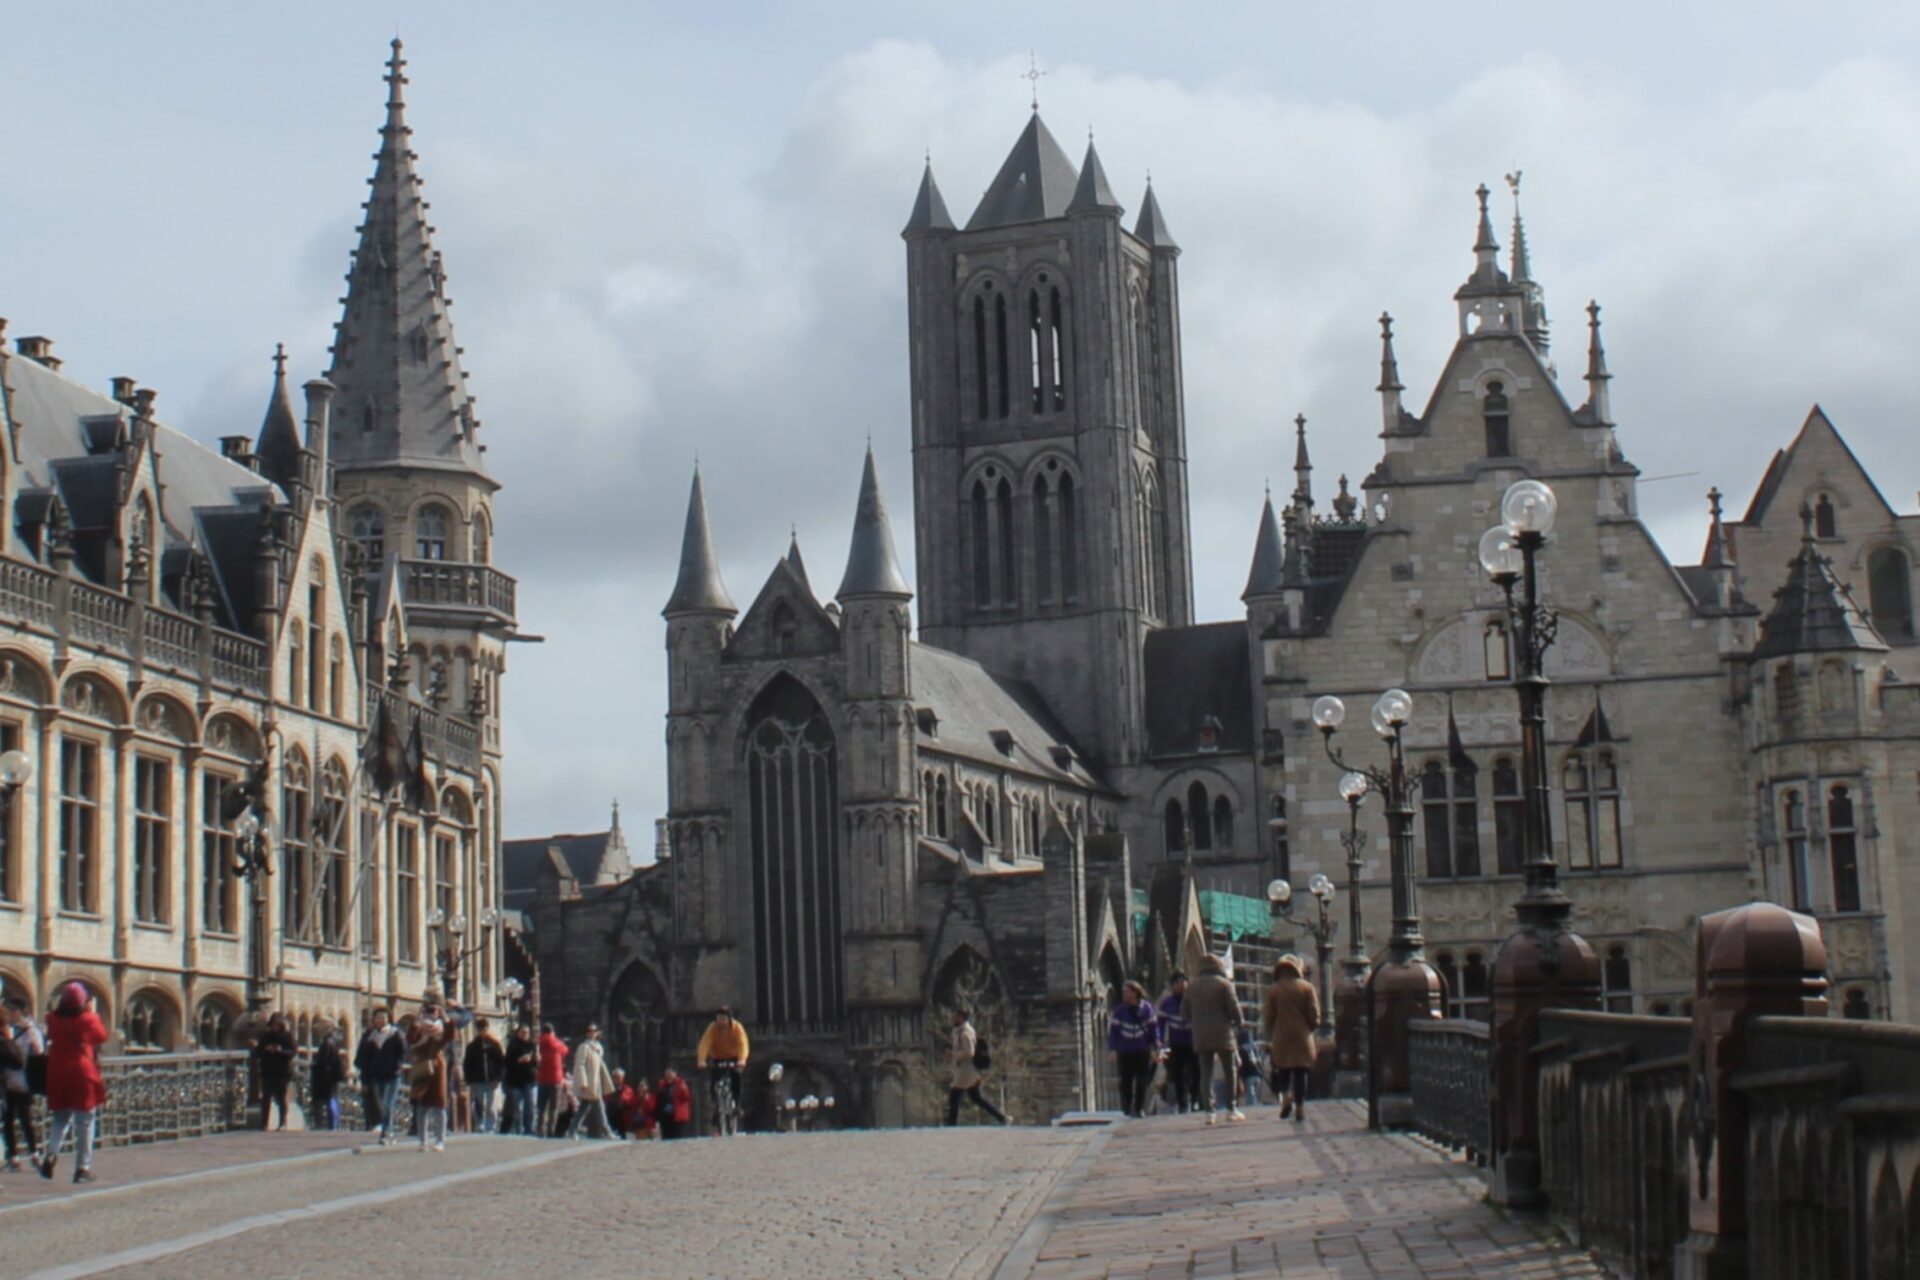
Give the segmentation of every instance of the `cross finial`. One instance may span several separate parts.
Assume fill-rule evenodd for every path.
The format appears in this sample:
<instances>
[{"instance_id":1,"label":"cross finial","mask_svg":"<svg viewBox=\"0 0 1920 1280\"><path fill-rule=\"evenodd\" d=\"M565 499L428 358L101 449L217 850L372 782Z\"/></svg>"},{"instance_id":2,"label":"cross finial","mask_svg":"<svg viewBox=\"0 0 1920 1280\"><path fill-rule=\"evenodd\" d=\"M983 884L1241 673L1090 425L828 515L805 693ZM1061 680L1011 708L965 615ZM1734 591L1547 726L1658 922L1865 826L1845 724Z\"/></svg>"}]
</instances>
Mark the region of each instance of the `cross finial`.
<instances>
[{"instance_id":1,"label":"cross finial","mask_svg":"<svg viewBox=\"0 0 1920 1280\"><path fill-rule=\"evenodd\" d=\"M284 345L277 342L273 358L277 379L285 376L286 356Z\"/></svg>"},{"instance_id":2,"label":"cross finial","mask_svg":"<svg viewBox=\"0 0 1920 1280\"><path fill-rule=\"evenodd\" d=\"M1707 496L1709 500L1711 516L1716 523L1722 519L1722 492L1715 486L1708 491Z\"/></svg>"},{"instance_id":3,"label":"cross finial","mask_svg":"<svg viewBox=\"0 0 1920 1280\"><path fill-rule=\"evenodd\" d=\"M1027 80L1030 86L1031 108L1037 114L1038 106L1038 82L1048 73L1038 67L1037 60L1034 51L1030 50L1030 69L1019 77Z\"/></svg>"}]
</instances>

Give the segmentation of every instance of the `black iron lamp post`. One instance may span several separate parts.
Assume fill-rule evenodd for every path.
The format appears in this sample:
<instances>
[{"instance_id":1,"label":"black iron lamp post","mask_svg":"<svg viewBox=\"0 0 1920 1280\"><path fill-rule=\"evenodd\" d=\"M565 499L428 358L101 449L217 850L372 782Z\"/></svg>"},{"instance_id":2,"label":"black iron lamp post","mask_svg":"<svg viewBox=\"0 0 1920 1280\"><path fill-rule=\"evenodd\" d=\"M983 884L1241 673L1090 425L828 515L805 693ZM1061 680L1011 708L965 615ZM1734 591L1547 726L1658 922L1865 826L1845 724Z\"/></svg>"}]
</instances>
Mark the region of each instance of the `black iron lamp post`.
<instances>
[{"instance_id":1,"label":"black iron lamp post","mask_svg":"<svg viewBox=\"0 0 1920 1280\"><path fill-rule=\"evenodd\" d=\"M1309 882L1308 891L1317 904L1317 914L1304 920L1295 915L1293 909L1294 889L1287 879L1277 878L1268 885L1267 892L1274 919L1289 921L1304 929L1315 939L1321 1016L1317 1033L1324 1038L1332 1037L1334 1031L1328 973L1331 962L1332 942L1339 930L1339 923L1331 918L1331 908L1336 892L1335 884L1323 874L1315 874Z\"/></svg>"},{"instance_id":2,"label":"black iron lamp post","mask_svg":"<svg viewBox=\"0 0 1920 1280\"><path fill-rule=\"evenodd\" d=\"M1340 778L1339 791L1349 810L1348 830L1341 835L1348 874L1348 946L1335 996L1336 1097L1364 1096L1366 1054L1364 1030L1366 993L1370 963L1365 945L1361 885L1366 838L1358 826L1359 810L1372 785L1365 774L1350 770Z\"/></svg>"},{"instance_id":3,"label":"black iron lamp post","mask_svg":"<svg viewBox=\"0 0 1920 1280\"><path fill-rule=\"evenodd\" d=\"M1573 906L1560 885L1551 836L1550 777L1546 738L1544 657L1557 635L1558 614L1540 604L1537 558L1553 528L1558 501L1549 485L1527 478L1509 487L1501 503L1502 523L1484 533L1478 550L1483 567L1503 592L1510 632L1514 639L1525 811L1523 827L1525 889L1514 907L1519 927L1503 942L1494 965L1493 1117L1494 1197L1503 1204L1524 1205L1539 1200L1541 1176L1537 1111L1538 1077L1531 1055L1539 1013L1549 1007L1599 1007L1599 962L1591 947L1568 927Z\"/></svg>"},{"instance_id":4,"label":"black iron lamp post","mask_svg":"<svg viewBox=\"0 0 1920 1280\"><path fill-rule=\"evenodd\" d=\"M450 915L437 906L429 915L428 923L441 943L434 951L434 958L439 970L445 999L449 1005L457 1004L461 973L466 960L484 951L491 943L492 932L499 922L498 912L489 906L479 916L479 940L470 947L463 945L469 926L465 917L457 913Z\"/></svg>"},{"instance_id":5,"label":"black iron lamp post","mask_svg":"<svg viewBox=\"0 0 1920 1280\"><path fill-rule=\"evenodd\" d=\"M1389 826L1393 922L1388 957L1368 978L1367 1001L1372 1025L1368 1080L1369 1120L1376 1127L1407 1124L1412 1114L1408 1033L1404 1027L1409 1018L1437 1016L1442 986L1438 973L1426 960L1420 930L1412 844L1413 808L1411 796L1417 784L1405 767L1403 733L1413 711L1412 697L1398 687L1382 693L1373 708L1370 722L1389 750L1387 768L1349 765L1332 741L1347 713L1340 698L1327 694L1314 701L1311 718L1322 733L1328 758L1346 774L1358 774L1384 802Z\"/></svg>"}]
</instances>

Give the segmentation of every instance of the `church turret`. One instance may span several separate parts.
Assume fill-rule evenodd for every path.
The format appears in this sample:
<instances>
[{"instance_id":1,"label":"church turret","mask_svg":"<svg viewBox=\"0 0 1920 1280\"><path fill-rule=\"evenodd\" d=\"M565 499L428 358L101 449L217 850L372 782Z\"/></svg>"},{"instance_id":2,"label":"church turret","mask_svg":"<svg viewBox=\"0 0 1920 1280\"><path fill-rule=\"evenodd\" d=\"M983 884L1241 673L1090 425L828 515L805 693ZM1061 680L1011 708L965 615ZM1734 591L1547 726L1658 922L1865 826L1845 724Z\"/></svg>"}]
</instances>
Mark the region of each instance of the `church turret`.
<instances>
[{"instance_id":1,"label":"church turret","mask_svg":"<svg viewBox=\"0 0 1920 1280\"><path fill-rule=\"evenodd\" d=\"M1400 379L1393 341L1392 316L1384 310L1380 317L1382 347L1381 368L1381 381L1377 388L1382 397L1383 435L1393 435L1400 431L1405 413L1402 398L1404 387Z\"/></svg>"},{"instance_id":2,"label":"church turret","mask_svg":"<svg viewBox=\"0 0 1920 1280\"><path fill-rule=\"evenodd\" d=\"M1141 209L1134 230L1135 237L1155 249L1178 253L1179 248L1168 229L1152 184L1149 179L1142 201Z\"/></svg>"},{"instance_id":3,"label":"church turret","mask_svg":"<svg viewBox=\"0 0 1920 1280\"><path fill-rule=\"evenodd\" d=\"M723 583L713 545L700 472L696 466L691 484L678 573L675 586L662 614L669 620L682 616L708 614L731 619L738 612Z\"/></svg>"},{"instance_id":4,"label":"church turret","mask_svg":"<svg viewBox=\"0 0 1920 1280\"><path fill-rule=\"evenodd\" d=\"M1723 522L1722 496L1716 485L1707 494L1710 508L1710 525L1706 549L1702 563L1704 567L1710 570L1715 593L1715 602L1722 611L1729 609L1737 597L1737 567Z\"/></svg>"},{"instance_id":5,"label":"church turret","mask_svg":"<svg viewBox=\"0 0 1920 1280\"><path fill-rule=\"evenodd\" d=\"M955 227L934 177L929 156L909 220L902 232L903 236L935 232L953 232Z\"/></svg>"},{"instance_id":6,"label":"church turret","mask_svg":"<svg viewBox=\"0 0 1920 1280\"><path fill-rule=\"evenodd\" d=\"M1609 387L1611 375L1607 368L1600 332L1600 308L1596 301L1590 301L1588 308L1590 335L1587 370L1584 377L1588 385L1588 399L1576 415L1576 420L1588 425L1611 426Z\"/></svg>"},{"instance_id":7,"label":"church turret","mask_svg":"<svg viewBox=\"0 0 1920 1280\"><path fill-rule=\"evenodd\" d=\"M906 600L913 596L899 568L888 517L879 488L873 452L870 446L866 454L847 566L836 595L845 608L858 598L879 597Z\"/></svg>"},{"instance_id":8,"label":"church turret","mask_svg":"<svg viewBox=\"0 0 1920 1280\"><path fill-rule=\"evenodd\" d=\"M1090 133L1084 160L1074 194L1068 206L1068 213L1101 212L1118 218L1123 209L1113 195Z\"/></svg>"},{"instance_id":9,"label":"church turret","mask_svg":"<svg viewBox=\"0 0 1920 1280\"><path fill-rule=\"evenodd\" d=\"M305 451L291 405L286 377L286 356L284 346L277 344L273 359L275 368L274 383L269 402L254 450L261 474L280 487L297 511L303 504L302 492L308 481L304 457Z\"/></svg>"},{"instance_id":10,"label":"church turret","mask_svg":"<svg viewBox=\"0 0 1920 1280\"><path fill-rule=\"evenodd\" d=\"M837 595L843 611L842 635L849 666L848 687L854 697L906 698L911 692L910 651L911 622L906 605L913 595L898 566L888 516L880 493L872 448L867 449L846 568ZM905 771L904 756L899 767Z\"/></svg>"},{"instance_id":11,"label":"church turret","mask_svg":"<svg viewBox=\"0 0 1920 1280\"><path fill-rule=\"evenodd\" d=\"M1530 259L1520 207L1520 191L1521 171L1517 170L1505 177L1512 194L1513 204L1512 238L1510 249L1510 273L1512 281L1522 291L1521 330L1544 360L1549 350L1549 326L1544 300L1544 291L1531 275Z\"/></svg>"},{"instance_id":12,"label":"church turret","mask_svg":"<svg viewBox=\"0 0 1920 1280\"><path fill-rule=\"evenodd\" d=\"M1285 584L1285 549L1269 492L1264 503L1248 580L1241 599L1250 603L1263 598L1277 596Z\"/></svg>"},{"instance_id":13,"label":"church turret","mask_svg":"<svg viewBox=\"0 0 1920 1280\"><path fill-rule=\"evenodd\" d=\"M1490 192L1483 182L1476 190L1478 205L1478 224L1474 247L1475 267L1469 278L1456 292L1461 334L1465 336L1504 334L1517 334L1520 330L1524 291L1511 280L1498 263L1499 246L1494 237L1488 203Z\"/></svg>"}]
</instances>

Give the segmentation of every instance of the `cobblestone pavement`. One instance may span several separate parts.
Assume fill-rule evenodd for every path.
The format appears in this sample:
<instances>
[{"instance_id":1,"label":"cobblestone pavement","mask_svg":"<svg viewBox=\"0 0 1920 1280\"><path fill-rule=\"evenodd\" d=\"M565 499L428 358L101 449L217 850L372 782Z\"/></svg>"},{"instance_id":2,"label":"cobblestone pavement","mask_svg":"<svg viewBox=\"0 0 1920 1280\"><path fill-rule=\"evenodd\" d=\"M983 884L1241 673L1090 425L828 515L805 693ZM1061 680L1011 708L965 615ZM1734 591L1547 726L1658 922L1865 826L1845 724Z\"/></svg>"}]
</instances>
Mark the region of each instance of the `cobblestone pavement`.
<instances>
[{"instance_id":1,"label":"cobblestone pavement","mask_svg":"<svg viewBox=\"0 0 1920 1280\"><path fill-rule=\"evenodd\" d=\"M95 1184L78 1188L71 1183L75 1162L71 1141L59 1162L55 1180L43 1180L30 1169L0 1173L0 1216L18 1205L98 1195L153 1180L228 1171L249 1164L292 1157L344 1153L368 1136L358 1132L282 1132L243 1131L196 1139L103 1148L94 1153Z\"/></svg>"},{"instance_id":2,"label":"cobblestone pavement","mask_svg":"<svg viewBox=\"0 0 1920 1280\"><path fill-rule=\"evenodd\" d=\"M1246 1122L1207 1129L1199 1116L1155 1117L1117 1129L1086 1177L1048 1204L1051 1223L1031 1273L1037 1280L1120 1280L1124 1277L1387 1278L1603 1276L1607 1273L1541 1223L1510 1217L1483 1202L1484 1184L1473 1170L1408 1138L1368 1133L1362 1110L1342 1102L1311 1106L1305 1126L1277 1121L1277 1108L1255 1108Z\"/></svg>"},{"instance_id":3,"label":"cobblestone pavement","mask_svg":"<svg viewBox=\"0 0 1920 1280\"><path fill-rule=\"evenodd\" d=\"M92 1200L84 1217L52 1204L0 1213L0 1270L11 1276L80 1277L337 1276L361 1254L357 1242L376 1242L375 1253L414 1276L466 1276L516 1273L577 1276L988 1277L1087 1142L1086 1133L1023 1128L764 1136L671 1143L583 1143L481 1138L456 1139L443 1156L404 1151L307 1161L170 1185L157 1183Z\"/></svg>"}]
</instances>

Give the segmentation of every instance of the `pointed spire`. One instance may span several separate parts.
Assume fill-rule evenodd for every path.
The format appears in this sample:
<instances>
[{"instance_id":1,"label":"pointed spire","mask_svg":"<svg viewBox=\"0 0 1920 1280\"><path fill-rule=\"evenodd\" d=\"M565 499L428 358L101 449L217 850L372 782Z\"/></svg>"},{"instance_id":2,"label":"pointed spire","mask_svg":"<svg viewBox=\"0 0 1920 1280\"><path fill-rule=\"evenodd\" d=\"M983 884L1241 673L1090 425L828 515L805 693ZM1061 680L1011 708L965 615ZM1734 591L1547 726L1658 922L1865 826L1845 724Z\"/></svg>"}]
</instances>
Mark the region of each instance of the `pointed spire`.
<instances>
[{"instance_id":1,"label":"pointed spire","mask_svg":"<svg viewBox=\"0 0 1920 1280\"><path fill-rule=\"evenodd\" d=\"M810 592L811 584L797 540L797 525L790 528L790 545L785 557L786 562Z\"/></svg>"},{"instance_id":2,"label":"pointed spire","mask_svg":"<svg viewBox=\"0 0 1920 1280\"><path fill-rule=\"evenodd\" d=\"M1505 177L1513 198L1512 240L1510 248L1510 276L1515 283L1522 283L1531 281L1530 264L1519 200L1521 171L1517 169Z\"/></svg>"},{"instance_id":3,"label":"pointed spire","mask_svg":"<svg viewBox=\"0 0 1920 1280\"><path fill-rule=\"evenodd\" d=\"M880 596L908 599L913 595L898 565L888 517L880 491L873 452L870 446L866 453L847 565L836 596L843 601L864 596Z\"/></svg>"},{"instance_id":4,"label":"pointed spire","mask_svg":"<svg viewBox=\"0 0 1920 1280\"><path fill-rule=\"evenodd\" d=\"M611 819L610 832L618 832L620 829L620 804L617 798L612 801L611 810Z\"/></svg>"},{"instance_id":5,"label":"pointed spire","mask_svg":"<svg viewBox=\"0 0 1920 1280\"><path fill-rule=\"evenodd\" d=\"M1177 251L1179 247L1171 235L1157 200L1153 186L1149 178L1134 231L1135 237L1153 248Z\"/></svg>"},{"instance_id":6,"label":"pointed spire","mask_svg":"<svg viewBox=\"0 0 1920 1280\"><path fill-rule=\"evenodd\" d=\"M696 466L692 479L677 581L663 613L668 619L679 614L714 613L732 616L738 612L722 582L709 524L700 472Z\"/></svg>"},{"instance_id":7,"label":"pointed spire","mask_svg":"<svg viewBox=\"0 0 1920 1280\"><path fill-rule=\"evenodd\" d=\"M1123 209L1112 192L1097 153L1090 130L1087 148L1074 194L1068 206L1068 212L1093 210L1108 211L1117 216Z\"/></svg>"},{"instance_id":8,"label":"pointed spire","mask_svg":"<svg viewBox=\"0 0 1920 1280\"><path fill-rule=\"evenodd\" d=\"M1243 601L1277 593L1282 587L1285 576L1285 551L1270 495L1263 506L1249 577L1242 597Z\"/></svg>"},{"instance_id":9,"label":"pointed spire","mask_svg":"<svg viewBox=\"0 0 1920 1280\"><path fill-rule=\"evenodd\" d=\"M1812 508L1803 503L1800 509L1802 528L1801 544L1783 585L1775 594L1775 603L1762 625L1761 636L1751 655L1757 659L1812 652L1858 650L1882 651L1888 648L1868 617L1851 596L1850 589L1833 575L1831 561L1819 551Z\"/></svg>"},{"instance_id":10,"label":"pointed spire","mask_svg":"<svg viewBox=\"0 0 1920 1280\"><path fill-rule=\"evenodd\" d=\"M1489 211L1490 189L1483 183L1476 188L1479 211L1478 232L1474 249L1477 257L1481 262L1492 263L1499 247L1494 238Z\"/></svg>"},{"instance_id":11,"label":"pointed spire","mask_svg":"<svg viewBox=\"0 0 1920 1280\"><path fill-rule=\"evenodd\" d=\"M1596 301L1590 301L1587 310L1589 317L1590 335L1587 370L1585 377L1589 390L1587 404L1583 407L1581 420L1592 425L1611 425L1609 383L1612 377L1607 368L1600 330L1600 308Z\"/></svg>"},{"instance_id":12,"label":"pointed spire","mask_svg":"<svg viewBox=\"0 0 1920 1280\"><path fill-rule=\"evenodd\" d=\"M1035 111L967 223L967 231L1063 217L1080 178L1075 166Z\"/></svg>"},{"instance_id":13,"label":"pointed spire","mask_svg":"<svg viewBox=\"0 0 1920 1280\"><path fill-rule=\"evenodd\" d=\"M1722 495L1717 486L1710 489L1707 495L1710 507L1710 526L1707 546L1703 559L1703 566L1715 569L1731 568L1735 562L1723 523L1722 506Z\"/></svg>"},{"instance_id":14,"label":"pointed spire","mask_svg":"<svg viewBox=\"0 0 1920 1280\"><path fill-rule=\"evenodd\" d=\"M388 93L381 140L340 319L336 327L328 378L338 389L331 454L340 471L401 465L484 475L474 403L468 391L448 311L443 262L434 247L404 108L405 64L400 40L394 39L385 77Z\"/></svg>"},{"instance_id":15,"label":"pointed spire","mask_svg":"<svg viewBox=\"0 0 1920 1280\"><path fill-rule=\"evenodd\" d=\"M255 448L260 464L261 473L290 494L294 485L303 479L301 459L303 444L290 399L285 372L286 360L284 346L277 343L274 356L275 373L274 384Z\"/></svg>"},{"instance_id":16,"label":"pointed spire","mask_svg":"<svg viewBox=\"0 0 1920 1280\"><path fill-rule=\"evenodd\" d=\"M1335 519L1343 523L1354 523L1358 509L1358 500L1349 492L1349 478L1343 473L1338 480L1338 492L1332 503Z\"/></svg>"},{"instance_id":17,"label":"pointed spire","mask_svg":"<svg viewBox=\"0 0 1920 1280\"><path fill-rule=\"evenodd\" d=\"M1294 424L1296 428L1296 453L1294 467L1296 482L1293 498L1296 504L1310 508L1312 504L1311 475L1312 466L1310 462L1306 437L1306 417L1302 414L1297 414Z\"/></svg>"},{"instance_id":18,"label":"pointed spire","mask_svg":"<svg viewBox=\"0 0 1920 1280\"><path fill-rule=\"evenodd\" d=\"M927 160L922 179L909 220L902 234L908 236L921 232L954 231L955 227L933 175L929 156Z\"/></svg>"}]
</instances>

